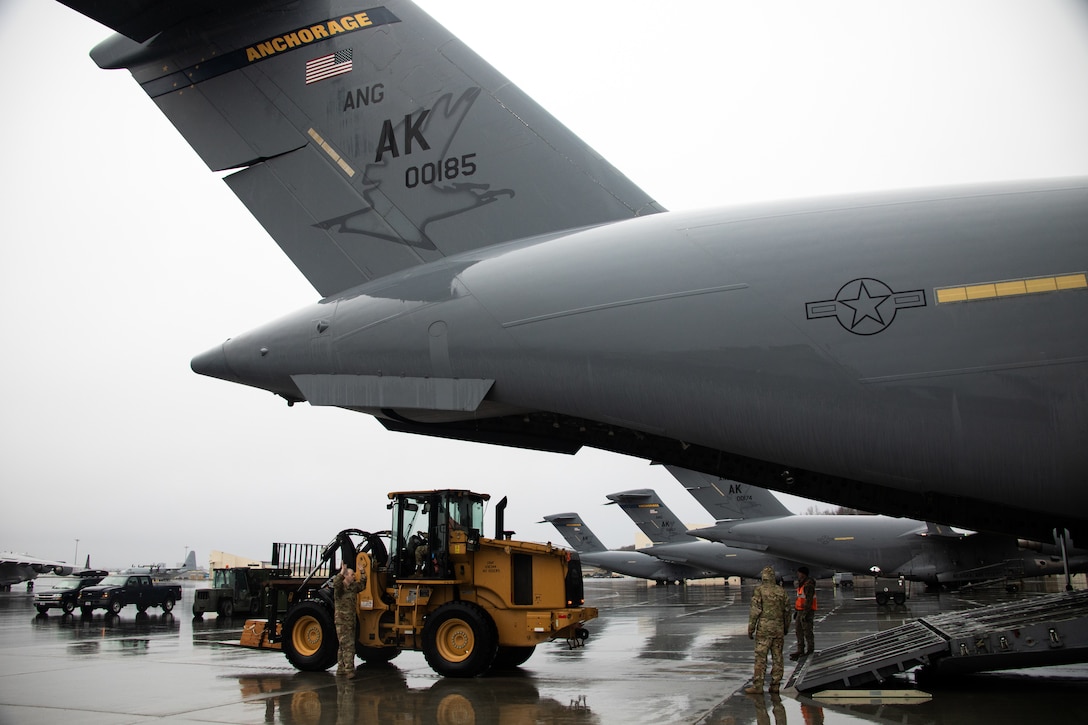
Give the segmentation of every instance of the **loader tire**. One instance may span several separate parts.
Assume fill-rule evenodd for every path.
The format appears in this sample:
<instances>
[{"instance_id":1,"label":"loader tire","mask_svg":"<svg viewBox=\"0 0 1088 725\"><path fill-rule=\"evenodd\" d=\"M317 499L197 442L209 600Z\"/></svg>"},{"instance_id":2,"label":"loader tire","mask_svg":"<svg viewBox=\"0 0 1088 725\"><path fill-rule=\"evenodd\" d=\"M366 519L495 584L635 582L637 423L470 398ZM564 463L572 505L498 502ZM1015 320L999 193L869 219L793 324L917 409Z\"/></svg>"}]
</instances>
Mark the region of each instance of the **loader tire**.
<instances>
[{"instance_id":1,"label":"loader tire","mask_svg":"<svg viewBox=\"0 0 1088 725\"><path fill-rule=\"evenodd\" d=\"M284 636L282 648L289 662L299 670L315 672L326 670L337 662L339 644L332 614L324 603L316 601L304 601L292 608L285 617L283 627Z\"/></svg>"},{"instance_id":2,"label":"loader tire","mask_svg":"<svg viewBox=\"0 0 1088 725\"><path fill-rule=\"evenodd\" d=\"M445 604L429 615L423 629L423 652L428 663L438 674L449 677L475 677L487 671L491 666L496 656L498 635L494 624L482 607L469 602L453 601Z\"/></svg>"},{"instance_id":3,"label":"loader tire","mask_svg":"<svg viewBox=\"0 0 1088 725\"><path fill-rule=\"evenodd\" d=\"M495 659L492 665L492 670L505 670L517 668L524 663L532 656L535 651L535 645L531 646L499 646L497 652Z\"/></svg>"},{"instance_id":4,"label":"loader tire","mask_svg":"<svg viewBox=\"0 0 1088 725\"><path fill-rule=\"evenodd\" d=\"M402 650L397 647L376 647L356 643L356 655L365 662L371 664L380 664L389 662L398 656Z\"/></svg>"}]
</instances>

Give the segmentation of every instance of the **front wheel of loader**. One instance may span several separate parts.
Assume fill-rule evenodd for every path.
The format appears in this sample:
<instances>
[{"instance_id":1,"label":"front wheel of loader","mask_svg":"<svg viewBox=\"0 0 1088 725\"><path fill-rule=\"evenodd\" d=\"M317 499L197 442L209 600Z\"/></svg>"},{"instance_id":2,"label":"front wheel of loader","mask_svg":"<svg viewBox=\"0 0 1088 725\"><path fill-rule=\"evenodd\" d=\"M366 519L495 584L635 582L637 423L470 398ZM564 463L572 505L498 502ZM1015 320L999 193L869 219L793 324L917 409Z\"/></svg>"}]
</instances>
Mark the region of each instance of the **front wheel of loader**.
<instances>
[{"instance_id":1,"label":"front wheel of loader","mask_svg":"<svg viewBox=\"0 0 1088 725\"><path fill-rule=\"evenodd\" d=\"M449 677L474 677L488 670L496 656L498 638L494 624L482 608L470 602L454 601L443 605L428 617L423 629L423 652L428 663L438 674Z\"/></svg>"},{"instance_id":2,"label":"front wheel of loader","mask_svg":"<svg viewBox=\"0 0 1088 725\"><path fill-rule=\"evenodd\" d=\"M289 611L284 620L282 649L290 663L299 670L308 671L324 671L337 662L339 645L332 613L324 603L317 601L303 601Z\"/></svg>"}]
</instances>

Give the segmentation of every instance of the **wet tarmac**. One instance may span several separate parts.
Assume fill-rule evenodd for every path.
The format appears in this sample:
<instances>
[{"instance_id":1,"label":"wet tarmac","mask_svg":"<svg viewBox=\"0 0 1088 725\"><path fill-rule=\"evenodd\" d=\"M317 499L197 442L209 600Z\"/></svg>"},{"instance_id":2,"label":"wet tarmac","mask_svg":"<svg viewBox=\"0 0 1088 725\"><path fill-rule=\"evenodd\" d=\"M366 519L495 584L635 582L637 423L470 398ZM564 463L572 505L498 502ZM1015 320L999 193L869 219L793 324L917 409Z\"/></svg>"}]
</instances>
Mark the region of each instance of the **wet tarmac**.
<instances>
[{"instance_id":1,"label":"wet tarmac","mask_svg":"<svg viewBox=\"0 0 1088 725\"><path fill-rule=\"evenodd\" d=\"M526 723L542 724L727 723L850 723L953 724L1021 722L1084 722L1084 696L1088 691L1088 664L975 676L926 690L933 698L916 704L860 701L849 705L825 703L787 690L780 696L746 696L740 692L751 680L752 644L745 634L751 585L727 586L720 581L684 587L660 587L630 578L586 581L587 603L601 608L601 617L590 624L592 636L585 649L570 650L562 641L542 645L517 674L464 680L438 678L419 653L406 652L385 667L359 666L356 680L339 680L330 673L299 673L279 653L254 651L218 643L239 637L244 618L191 620L193 590L204 583L185 582L184 597L172 615L126 608L119 617L37 615L26 593L0 593L0 725L171 723L419 724ZM863 590L839 592L828 587L819 590L821 608L816 627L817 648L847 641L923 616L1016 598L1001 591L935 595L914 593L905 606L877 607ZM885 683L886 690L916 687L910 675Z\"/></svg>"}]
</instances>

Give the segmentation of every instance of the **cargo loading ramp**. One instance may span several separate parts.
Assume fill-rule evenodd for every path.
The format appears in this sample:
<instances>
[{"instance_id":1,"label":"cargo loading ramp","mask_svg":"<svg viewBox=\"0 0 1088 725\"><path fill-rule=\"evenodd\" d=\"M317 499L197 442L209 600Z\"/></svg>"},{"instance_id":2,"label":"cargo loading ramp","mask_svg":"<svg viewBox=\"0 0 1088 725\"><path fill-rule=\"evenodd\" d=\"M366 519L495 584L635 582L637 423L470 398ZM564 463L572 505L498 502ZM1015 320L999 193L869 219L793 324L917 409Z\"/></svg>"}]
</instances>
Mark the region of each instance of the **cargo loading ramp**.
<instances>
[{"instance_id":1,"label":"cargo loading ramp","mask_svg":"<svg viewBox=\"0 0 1088 725\"><path fill-rule=\"evenodd\" d=\"M825 686L858 687L871 684L922 665L938 674L956 674L1063 664L1088 661L1088 590L1041 596L970 610L945 613L920 619L889 630L821 650L810 656L796 669L788 684L802 691L811 691Z\"/></svg>"}]
</instances>

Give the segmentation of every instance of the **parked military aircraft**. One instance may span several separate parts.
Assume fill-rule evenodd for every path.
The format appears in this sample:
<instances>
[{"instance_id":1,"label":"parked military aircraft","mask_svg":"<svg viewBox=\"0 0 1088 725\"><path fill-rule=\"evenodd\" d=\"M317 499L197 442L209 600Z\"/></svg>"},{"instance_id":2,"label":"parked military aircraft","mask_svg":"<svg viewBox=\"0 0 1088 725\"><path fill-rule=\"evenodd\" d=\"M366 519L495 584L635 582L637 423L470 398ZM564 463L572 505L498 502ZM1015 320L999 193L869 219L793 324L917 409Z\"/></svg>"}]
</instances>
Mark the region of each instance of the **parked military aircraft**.
<instances>
[{"instance_id":1,"label":"parked military aircraft","mask_svg":"<svg viewBox=\"0 0 1088 725\"><path fill-rule=\"evenodd\" d=\"M837 571L868 573L875 571L935 586L1065 573L1060 550L1055 546L998 534L958 532L950 528L916 520L875 515L793 515L767 490L669 466L668 469L719 523L690 532L700 538L787 558L803 558ZM1088 569L1088 551L1070 550L1070 571L1077 572Z\"/></svg>"},{"instance_id":2,"label":"parked military aircraft","mask_svg":"<svg viewBox=\"0 0 1088 725\"><path fill-rule=\"evenodd\" d=\"M225 180L323 297L319 302L195 356L195 372L273 392L287 400L372 414L391 430L571 453L586 445L670 463L739 481L872 511L1048 540L1054 529L1088 537L1088 415L1088 179L1010 183L770 204L703 212L668 213L512 84L407 0L358 7L240 0L226 4L62 1L119 32L91 52L102 68L126 68L213 170L234 170ZM701 117L698 136L727 132Z\"/></svg>"},{"instance_id":3,"label":"parked military aircraft","mask_svg":"<svg viewBox=\"0 0 1088 725\"><path fill-rule=\"evenodd\" d=\"M819 578L830 576L835 572L821 569L806 559L790 560L762 551L723 545L716 542L698 540L695 536L699 530L687 528L652 489L638 489L606 495L611 503L619 504L621 508L650 540L653 546L639 550L664 560L703 567L727 576L739 576L758 579L764 567L771 566L782 580L793 581L797 567L803 563L809 564L812 576Z\"/></svg>"},{"instance_id":4,"label":"parked military aircraft","mask_svg":"<svg viewBox=\"0 0 1088 725\"><path fill-rule=\"evenodd\" d=\"M70 575L77 567L66 562L42 559L24 554L3 551L0 555L0 590L6 591L10 590L11 586L23 582L31 582L41 574L50 572L62 576Z\"/></svg>"},{"instance_id":5,"label":"parked military aircraft","mask_svg":"<svg viewBox=\"0 0 1088 725\"><path fill-rule=\"evenodd\" d=\"M681 583L687 580L720 577L720 573L681 563L664 560L638 550L609 550L583 522L579 514L569 512L544 516L543 521L551 523L578 554L583 563L611 572L655 581L660 584Z\"/></svg>"},{"instance_id":6,"label":"parked military aircraft","mask_svg":"<svg viewBox=\"0 0 1088 725\"><path fill-rule=\"evenodd\" d=\"M124 574L142 574L151 576L157 579L173 579L192 571L198 570L195 551L189 551L184 562L178 567L167 567L162 563L154 564L134 565L118 573Z\"/></svg>"}]
</instances>

